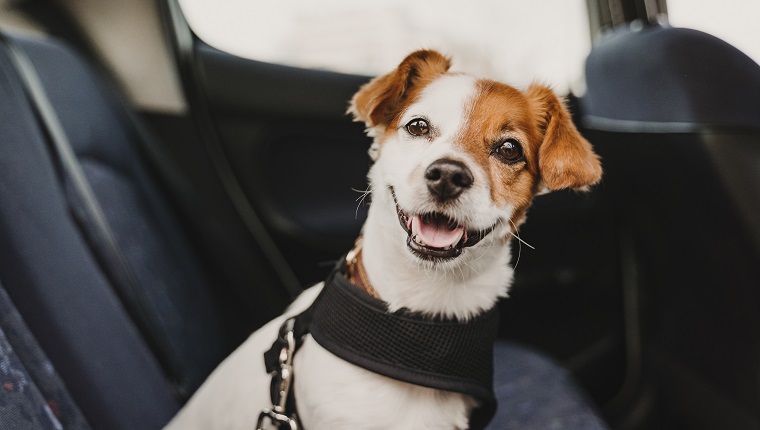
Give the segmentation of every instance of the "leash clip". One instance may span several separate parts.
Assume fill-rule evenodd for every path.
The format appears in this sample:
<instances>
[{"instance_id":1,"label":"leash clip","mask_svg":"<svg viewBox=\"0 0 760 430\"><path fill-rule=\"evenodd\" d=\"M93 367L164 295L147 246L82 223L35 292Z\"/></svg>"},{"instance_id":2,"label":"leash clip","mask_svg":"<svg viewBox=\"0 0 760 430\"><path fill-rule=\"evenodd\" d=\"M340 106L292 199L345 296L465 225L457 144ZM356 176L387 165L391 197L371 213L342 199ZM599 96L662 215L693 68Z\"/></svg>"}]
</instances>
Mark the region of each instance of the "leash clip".
<instances>
[{"instance_id":1,"label":"leash clip","mask_svg":"<svg viewBox=\"0 0 760 430\"><path fill-rule=\"evenodd\" d=\"M277 426L278 429L282 429L282 425L286 425L285 429L295 430L299 430L299 428L296 421L284 414L278 413L271 409L267 408L260 413L257 423L257 430L264 430L264 423L267 418L272 424Z\"/></svg>"},{"instance_id":2,"label":"leash clip","mask_svg":"<svg viewBox=\"0 0 760 430\"><path fill-rule=\"evenodd\" d=\"M293 375L293 369L292 362L296 347L296 343L294 330L295 322L295 318L289 318L282 324L278 337L278 341L282 346L278 357L279 365L279 369L272 371L272 389L273 407L264 409L260 414L257 423L256 430L264 430L263 424L267 419L274 425L281 429L284 424L286 429L294 430L298 430L298 424L296 419L287 415L287 401L292 387Z\"/></svg>"}]
</instances>

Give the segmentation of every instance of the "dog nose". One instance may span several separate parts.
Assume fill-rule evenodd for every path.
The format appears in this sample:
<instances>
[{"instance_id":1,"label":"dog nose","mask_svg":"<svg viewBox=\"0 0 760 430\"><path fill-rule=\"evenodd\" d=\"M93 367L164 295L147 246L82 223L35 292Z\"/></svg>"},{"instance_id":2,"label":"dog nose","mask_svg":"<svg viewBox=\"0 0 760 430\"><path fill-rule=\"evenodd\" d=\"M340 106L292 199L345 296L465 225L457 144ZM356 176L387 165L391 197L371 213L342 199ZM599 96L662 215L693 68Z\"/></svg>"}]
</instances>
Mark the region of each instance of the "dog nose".
<instances>
[{"instance_id":1,"label":"dog nose","mask_svg":"<svg viewBox=\"0 0 760 430\"><path fill-rule=\"evenodd\" d=\"M471 172L464 163L458 161L447 159L439 159L430 164L425 171L425 177L429 191L441 202L455 198L460 195L463 191L472 186L473 182L473 177Z\"/></svg>"}]
</instances>

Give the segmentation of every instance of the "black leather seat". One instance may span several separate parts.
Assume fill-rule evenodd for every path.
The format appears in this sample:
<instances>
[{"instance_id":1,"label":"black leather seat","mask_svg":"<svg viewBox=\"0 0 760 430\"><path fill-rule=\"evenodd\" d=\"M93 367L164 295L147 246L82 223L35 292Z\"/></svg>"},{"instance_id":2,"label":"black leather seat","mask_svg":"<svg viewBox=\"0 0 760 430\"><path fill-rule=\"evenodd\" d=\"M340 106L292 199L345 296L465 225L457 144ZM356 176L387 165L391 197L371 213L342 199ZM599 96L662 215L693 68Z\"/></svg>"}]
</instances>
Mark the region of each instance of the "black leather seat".
<instances>
[{"instance_id":1,"label":"black leather seat","mask_svg":"<svg viewBox=\"0 0 760 430\"><path fill-rule=\"evenodd\" d=\"M581 115L587 135L603 157L606 169L605 187L616 207L634 257L641 308L643 358L643 372L666 416L679 417L678 428L757 428L760 424L760 386L756 385L760 372L760 206L760 66L732 46L712 36L692 30L652 26L637 31L619 30L603 38L591 53L586 65L587 93L581 101Z\"/></svg>"}]
</instances>

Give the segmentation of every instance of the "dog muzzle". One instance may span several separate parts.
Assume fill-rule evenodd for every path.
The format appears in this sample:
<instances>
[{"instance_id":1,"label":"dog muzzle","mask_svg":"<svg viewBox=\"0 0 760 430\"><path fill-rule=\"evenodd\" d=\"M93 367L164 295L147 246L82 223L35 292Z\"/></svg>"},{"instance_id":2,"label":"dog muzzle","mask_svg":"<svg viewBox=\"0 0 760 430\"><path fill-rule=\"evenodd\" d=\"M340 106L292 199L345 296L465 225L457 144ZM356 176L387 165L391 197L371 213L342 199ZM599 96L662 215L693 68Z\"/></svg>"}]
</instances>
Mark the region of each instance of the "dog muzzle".
<instances>
[{"instance_id":1,"label":"dog muzzle","mask_svg":"<svg viewBox=\"0 0 760 430\"><path fill-rule=\"evenodd\" d=\"M459 257L465 248L474 246L495 229L496 224L482 230L469 230L463 226L459 225L456 221L442 213L432 212L416 215L409 214L400 207L394 189L390 186L390 192L395 204L397 217L401 226L407 234L407 247L416 255L424 260L443 261Z\"/></svg>"}]
</instances>

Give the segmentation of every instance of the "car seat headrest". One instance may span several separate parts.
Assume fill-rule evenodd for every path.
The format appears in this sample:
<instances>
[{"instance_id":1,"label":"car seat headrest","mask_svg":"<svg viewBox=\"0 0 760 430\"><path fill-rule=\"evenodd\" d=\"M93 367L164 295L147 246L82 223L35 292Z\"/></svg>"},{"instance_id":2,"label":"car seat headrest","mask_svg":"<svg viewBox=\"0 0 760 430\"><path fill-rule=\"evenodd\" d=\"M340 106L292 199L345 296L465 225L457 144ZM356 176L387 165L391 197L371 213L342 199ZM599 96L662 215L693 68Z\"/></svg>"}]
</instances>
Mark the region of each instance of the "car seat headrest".
<instances>
[{"instance_id":1,"label":"car seat headrest","mask_svg":"<svg viewBox=\"0 0 760 430\"><path fill-rule=\"evenodd\" d=\"M669 132L674 131L693 131L708 127L760 128L760 66L746 55L726 42L703 32L689 29L652 26L636 30L617 30L605 35L593 49L586 62L587 92L581 100L582 118L585 125L591 128L608 130Z\"/></svg>"}]
</instances>

